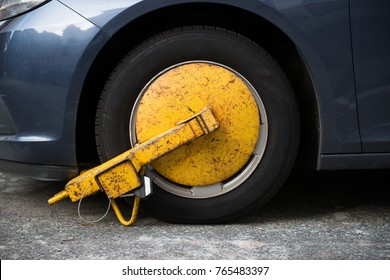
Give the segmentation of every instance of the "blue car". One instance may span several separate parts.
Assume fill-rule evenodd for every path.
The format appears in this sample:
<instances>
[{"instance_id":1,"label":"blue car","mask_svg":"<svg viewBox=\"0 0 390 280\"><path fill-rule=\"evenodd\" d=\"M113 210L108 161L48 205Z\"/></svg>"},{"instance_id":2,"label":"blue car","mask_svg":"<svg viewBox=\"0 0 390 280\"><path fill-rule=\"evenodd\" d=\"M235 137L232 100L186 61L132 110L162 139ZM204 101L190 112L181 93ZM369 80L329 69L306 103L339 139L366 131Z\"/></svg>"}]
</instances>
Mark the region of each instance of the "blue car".
<instances>
[{"instance_id":1,"label":"blue car","mask_svg":"<svg viewBox=\"0 0 390 280\"><path fill-rule=\"evenodd\" d=\"M294 165L299 164L317 170L390 168L390 2L386 0L213 0L202 1L182 0L50 0L2 0L0 4L0 172L17 174L42 180L67 180L76 176L80 171L108 160L174 125L205 107L212 108L221 126L219 130L150 164L145 170L154 182L154 193L143 205L154 216L171 222L192 223L210 223L230 221L264 205L281 187ZM181 116L172 121L172 115Z\"/></svg>"}]
</instances>

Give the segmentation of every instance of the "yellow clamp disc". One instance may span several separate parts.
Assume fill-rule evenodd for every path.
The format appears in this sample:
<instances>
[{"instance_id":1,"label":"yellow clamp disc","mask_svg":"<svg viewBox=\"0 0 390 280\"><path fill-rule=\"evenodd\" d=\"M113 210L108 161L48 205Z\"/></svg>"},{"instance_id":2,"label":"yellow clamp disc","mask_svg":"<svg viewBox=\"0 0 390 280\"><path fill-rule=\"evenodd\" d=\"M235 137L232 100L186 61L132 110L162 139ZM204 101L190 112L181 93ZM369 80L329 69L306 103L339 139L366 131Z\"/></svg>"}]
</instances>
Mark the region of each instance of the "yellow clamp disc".
<instances>
[{"instance_id":1,"label":"yellow clamp disc","mask_svg":"<svg viewBox=\"0 0 390 280\"><path fill-rule=\"evenodd\" d=\"M230 178L244 167L254 150L258 140L260 127L260 118L257 105L250 87L238 76L231 70L220 65L206 62L192 62L178 65L164 72L150 83L139 98L136 105L135 112L135 130L138 143L142 143L175 126L177 121L185 119L209 105L220 124L219 130L196 141L180 148L159 159L152 162L153 168L164 177L178 184L190 186L202 186L214 184Z\"/></svg>"}]
</instances>

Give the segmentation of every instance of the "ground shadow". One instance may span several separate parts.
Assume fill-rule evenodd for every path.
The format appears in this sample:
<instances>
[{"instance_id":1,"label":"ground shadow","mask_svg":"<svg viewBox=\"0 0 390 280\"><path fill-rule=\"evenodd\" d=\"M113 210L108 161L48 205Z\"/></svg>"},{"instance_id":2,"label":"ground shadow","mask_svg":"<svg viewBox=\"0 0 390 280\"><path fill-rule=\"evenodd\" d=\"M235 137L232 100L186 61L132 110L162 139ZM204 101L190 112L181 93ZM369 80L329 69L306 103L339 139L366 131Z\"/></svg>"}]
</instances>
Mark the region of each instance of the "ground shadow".
<instances>
[{"instance_id":1,"label":"ground shadow","mask_svg":"<svg viewBox=\"0 0 390 280\"><path fill-rule=\"evenodd\" d=\"M339 171L324 171L320 172L301 169L295 169L280 190L268 204L246 219L245 222L253 220L258 221L265 218L280 219L303 217L307 217L335 212L343 212L358 208L369 207L379 208L382 207L390 209L390 170Z\"/></svg>"}]
</instances>

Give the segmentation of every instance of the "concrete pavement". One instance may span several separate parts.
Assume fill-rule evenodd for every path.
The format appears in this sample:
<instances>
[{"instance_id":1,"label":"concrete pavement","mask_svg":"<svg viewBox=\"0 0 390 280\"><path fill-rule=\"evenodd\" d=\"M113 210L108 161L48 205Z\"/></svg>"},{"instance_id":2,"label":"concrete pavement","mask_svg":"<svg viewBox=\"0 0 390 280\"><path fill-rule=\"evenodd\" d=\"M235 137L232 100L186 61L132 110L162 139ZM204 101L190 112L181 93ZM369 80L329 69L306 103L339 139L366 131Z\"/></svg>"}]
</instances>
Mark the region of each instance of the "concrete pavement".
<instances>
[{"instance_id":1,"label":"concrete pavement","mask_svg":"<svg viewBox=\"0 0 390 280\"><path fill-rule=\"evenodd\" d=\"M95 224L87 224L80 220L77 213L77 205L66 200L49 207L47 199L63 188L63 183L43 182L2 174L0 174L0 259L7 259L202 259L390 259L390 171L334 172L317 173L306 171L296 171L278 194L266 207L250 216L231 224L221 225L185 225L169 224L142 213L133 227L125 227L119 224L111 210L106 218ZM95 219L104 214L108 202L102 195L85 199L81 210L86 219Z\"/></svg>"}]
</instances>

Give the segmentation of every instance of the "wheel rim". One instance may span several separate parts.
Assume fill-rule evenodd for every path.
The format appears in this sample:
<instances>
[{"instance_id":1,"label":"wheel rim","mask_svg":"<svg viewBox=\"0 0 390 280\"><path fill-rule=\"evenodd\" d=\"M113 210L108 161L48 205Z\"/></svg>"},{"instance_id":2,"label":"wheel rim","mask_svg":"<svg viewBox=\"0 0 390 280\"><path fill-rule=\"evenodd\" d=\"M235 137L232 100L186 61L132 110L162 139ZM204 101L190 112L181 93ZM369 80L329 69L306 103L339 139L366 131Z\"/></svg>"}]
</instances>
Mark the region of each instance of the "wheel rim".
<instances>
[{"instance_id":1,"label":"wheel rim","mask_svg":"<svg viewBox=\"0 0 390 280\"><path fill-rule=\"evenodd\" d=\"M149 165L147 169L148 174L156 184L168 192L183 197L197 199L214 197L224 194L237 188L253 173L261 161L265 150L268 136L268 124L266 111L260 96L254 88L241 74L230 68L218 63L207 61L187 61L165 69L153 78L149 82L140 93L131 112L129 127L131 146L143 142L174 126L177 121L184 119L206 106L210 106L220 122L221 128L215 134L206 137L179 149Z\"/></svg>"}]
</instances>

